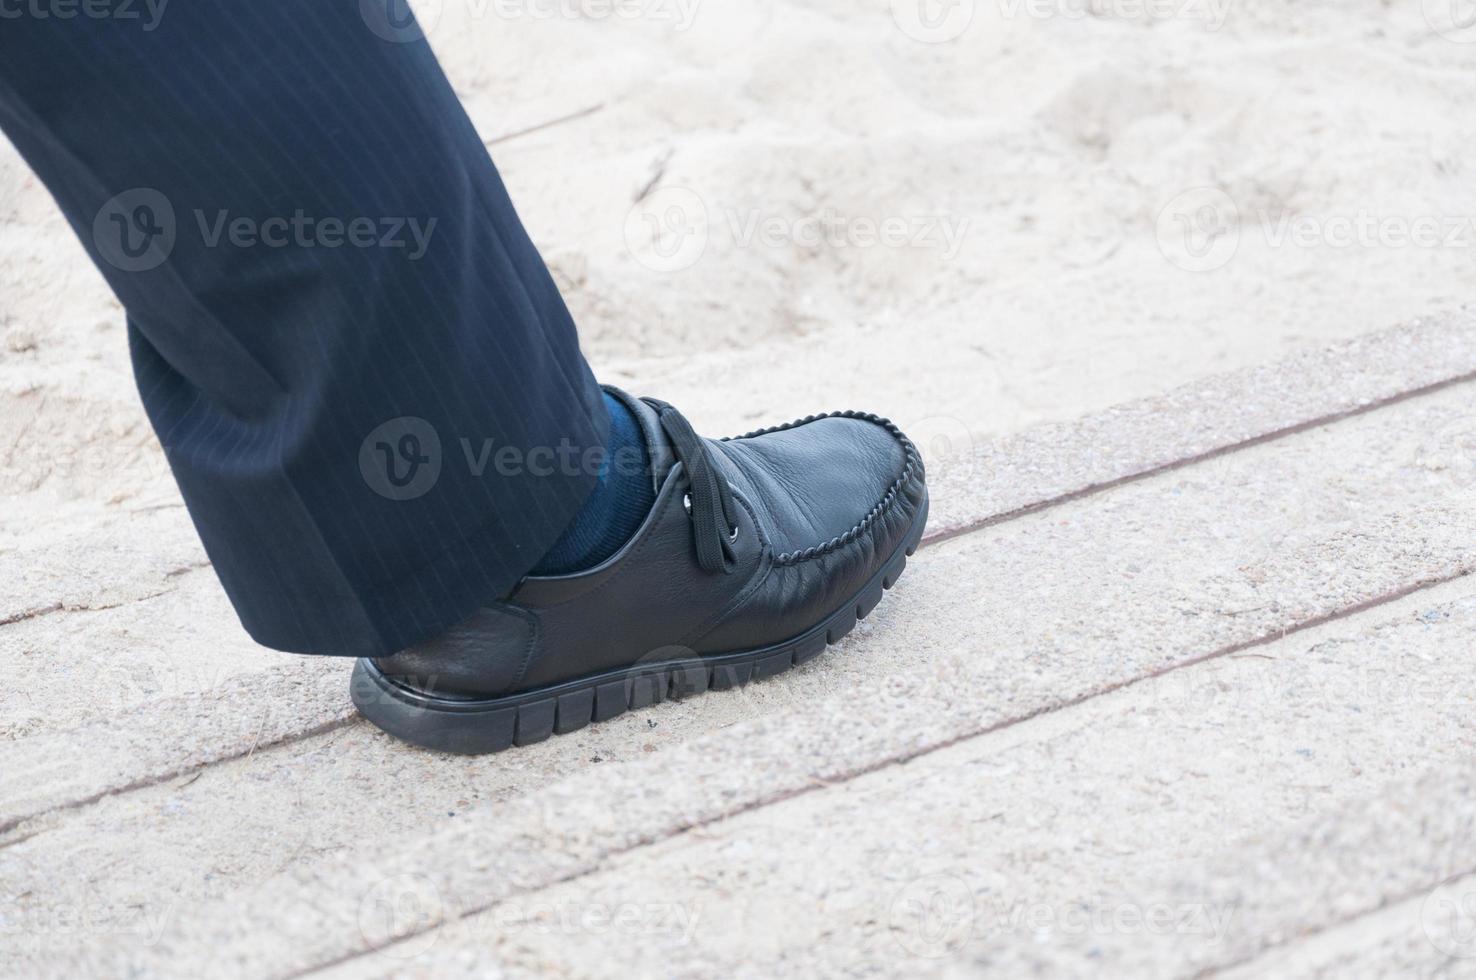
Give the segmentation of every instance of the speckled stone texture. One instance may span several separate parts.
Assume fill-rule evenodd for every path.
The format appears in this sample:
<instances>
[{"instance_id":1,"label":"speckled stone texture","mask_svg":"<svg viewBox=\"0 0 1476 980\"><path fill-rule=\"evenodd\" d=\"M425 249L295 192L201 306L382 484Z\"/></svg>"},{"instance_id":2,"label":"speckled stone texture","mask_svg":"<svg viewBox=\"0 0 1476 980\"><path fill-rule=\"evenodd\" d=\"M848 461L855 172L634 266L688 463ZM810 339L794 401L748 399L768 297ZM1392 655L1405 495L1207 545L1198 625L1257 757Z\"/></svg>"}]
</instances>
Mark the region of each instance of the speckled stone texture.
<instances>
[{"instance_id":1,"label":"speckled stone texture","mask_svg":"<svg viewBox=\"0 0 1476 980\"><path fill-rule=\"evenodd\" d=\"M47 528L19 556L18 567L33 567L25 595L61 595L39 606L65 613L15 614L0 634L0 649L13 673L2 718L12 742L0 742L0 827L47 808L181 772L345 721L351 712L339 694L347 669L343 663L303 660L257 648L243 633L203 558L184 513L176 509L55 539ZM1476 314L1464 311L1421 320L1262 368L1209 379L1065 425L1050 425L987 447L960 446L961 453L929 459L933 499L932 540L964 528L984 526L1088 491L1172 466L1174 460L1206 457L1199 472L1220 472L1213 454L1457 381L1476 369ZM1395 453L1398 460L1423 451L1422 465L1447 465L1437 454L1459 451L1463 413L1457 413ZM257 687L283 693L265 705ZM152 554L151 565L139 568L131 555ZM1255 512L1250 527L1266 522L1267 514ZM40 601L16 599L17 610ZM1453 427L1442 444L1440 427Z\"/></svg>"},{"instance_id":2,"label":"speckled stone texture","mask_svg":"<svg viewBox=\"0 0 1476 980\"><path fill-rule=\"evenodd\" d=\"M439 757L400 746L351 718L323 665L283 665L0 747L8 830L0 841L0 879L19 897L0 914L26 925L0 965L24 975L241 973L276 976L332 964L350 974L526 971L597 975L616 944L623 961L672 975L785 971L973 970L989 963L1073 968L1116 954L1130 968L1199 969L1202 946L1157 934L1152 943L1080 943L1077 930L1042 946L1039 929L1124 895L1243 894L1236 859L1319 820L1396 809L1414 821L1437 821L1458 802L1441 789L1413 811L1400 780L1451 777L1468 736L1464 669L1472 628L1467 575L1476 567L1476 501L1471 488L1472 385L1463 382L1017 516L923 550L894 594L844 645L776 682L642 712L519 752L476 760ZM1335 846L1324 859L1346 869L1347 903L1323 907L1310 869L1222 934L1230 965L1432 882L1422 857L1343 856ZM956 897L1003 906L1029 929L951 933L947 910ZM63 930L57 915L91 908L91 928ZM1132 445L1085 419L1083 440ZM1399 697L1402 680L1458 702ZM1085 444L1063 437L1043 443L1066 455ZM925 910L944 908L941 940ZM272 698L252 697L268 677Z\"/></svg>"}]
</instances>

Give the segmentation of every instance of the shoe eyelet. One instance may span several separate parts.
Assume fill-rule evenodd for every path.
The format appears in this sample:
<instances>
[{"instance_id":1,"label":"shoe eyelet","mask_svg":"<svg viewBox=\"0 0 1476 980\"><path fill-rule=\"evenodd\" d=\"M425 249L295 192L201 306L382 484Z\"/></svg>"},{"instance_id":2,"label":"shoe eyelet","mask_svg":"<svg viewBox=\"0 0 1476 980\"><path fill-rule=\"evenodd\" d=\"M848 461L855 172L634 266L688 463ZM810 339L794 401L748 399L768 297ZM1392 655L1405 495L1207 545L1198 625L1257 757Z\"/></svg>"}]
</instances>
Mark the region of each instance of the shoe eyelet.
<instances>
[{"instance_id":1,"label":"shoe eyelet","mask_svg":"<svg viewBox=\"0 0 1476 980\"><path fill-rule=\"evenodd\" d=\"M689 516L692 514L692 506L690 493L683 494L683 506ZM739 535L739 526L733 525L730 530L729 539L729 543L735 542Z\"/></svg>"}]
</instances>

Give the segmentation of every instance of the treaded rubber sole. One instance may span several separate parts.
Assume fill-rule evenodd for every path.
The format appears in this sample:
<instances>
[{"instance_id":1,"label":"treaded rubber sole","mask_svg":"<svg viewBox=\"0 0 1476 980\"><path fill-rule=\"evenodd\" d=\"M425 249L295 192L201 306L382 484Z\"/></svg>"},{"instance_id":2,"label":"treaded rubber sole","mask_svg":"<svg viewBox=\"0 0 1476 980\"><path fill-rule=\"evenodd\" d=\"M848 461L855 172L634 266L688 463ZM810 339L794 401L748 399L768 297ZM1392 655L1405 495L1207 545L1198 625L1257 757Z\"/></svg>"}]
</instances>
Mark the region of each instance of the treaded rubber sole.
<instances>
[{"instance_id":1,"label":"treaded rubber sole","mask_svg":"<svg viewBox=\"0 0 1476 980\"><path fill-rule=\"evenodd\" d=\"M494 699L466 700L437 697L402 685L384 675L369 659L357 660L351 680L351 696L359 712L376 726L401 740L437 751L469 755L486 754L540 742L555 734L566 734L630 711L715 690L728 690L771 677L809 661L851 632L858 621L866 617L898 579L921 541L928 512L927 496L904 542L854 597L830 616L798 637L764 648L721 655L639 664Z\"/></svg>"}]
</instances>

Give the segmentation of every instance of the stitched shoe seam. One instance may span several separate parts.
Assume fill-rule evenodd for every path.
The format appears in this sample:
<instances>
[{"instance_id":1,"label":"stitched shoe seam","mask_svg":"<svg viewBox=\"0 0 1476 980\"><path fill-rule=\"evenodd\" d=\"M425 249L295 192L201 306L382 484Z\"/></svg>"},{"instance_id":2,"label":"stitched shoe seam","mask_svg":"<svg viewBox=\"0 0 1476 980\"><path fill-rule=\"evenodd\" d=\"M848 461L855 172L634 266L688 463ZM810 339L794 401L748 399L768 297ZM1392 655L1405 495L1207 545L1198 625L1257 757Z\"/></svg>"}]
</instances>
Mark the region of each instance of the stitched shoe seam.
<instances>
[{"instance_id":1,"label":"stitched shoe seam","mask_svg":"<svg viewBox=\"0 0 1476 980\"><path fill-rule=\"evenodd\" d=\"M838 411L809 416L784 424L757 430L737 436L723 438L721 442L737 441L788 430L829 418L841 418L865 421L882 427L902 446L906 459L903 469L884 493L880 501L853 527L825 542L805 549L774 555L773 567L784 567L824 557L852 543L873 526L894 505L921 462L915 446L891 420L871 413L852 411Z\"/></svg>"}]
</instances>

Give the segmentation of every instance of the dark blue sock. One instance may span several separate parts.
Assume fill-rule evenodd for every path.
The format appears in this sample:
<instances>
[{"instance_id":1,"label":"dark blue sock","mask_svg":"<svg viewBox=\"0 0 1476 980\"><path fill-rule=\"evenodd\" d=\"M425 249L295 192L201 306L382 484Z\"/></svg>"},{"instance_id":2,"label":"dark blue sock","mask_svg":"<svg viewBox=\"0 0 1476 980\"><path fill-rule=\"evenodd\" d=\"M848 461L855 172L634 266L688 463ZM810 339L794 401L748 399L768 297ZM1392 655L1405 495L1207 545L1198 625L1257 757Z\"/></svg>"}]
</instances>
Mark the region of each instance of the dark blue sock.
<instances>
[{"instance_id":1,"label":"dark blue sock","mask_svg":"<svg viewBox=\"0 0 1476 980\"><path fill-rule=\"evenodd\" d=\"M540 575L565 574L590 568L614 554L636 531L654 504L655 498L649 467L643 464L649 457L637 420L621 401L606 392L604 400L611 421L608 451L598 484L572 522L530 573ZM628 465L631 458L643 461L641 466ZM626 465L613 465L616 459L625 461Z\"/></svg>"}]
</instances>

